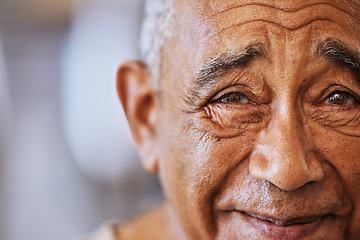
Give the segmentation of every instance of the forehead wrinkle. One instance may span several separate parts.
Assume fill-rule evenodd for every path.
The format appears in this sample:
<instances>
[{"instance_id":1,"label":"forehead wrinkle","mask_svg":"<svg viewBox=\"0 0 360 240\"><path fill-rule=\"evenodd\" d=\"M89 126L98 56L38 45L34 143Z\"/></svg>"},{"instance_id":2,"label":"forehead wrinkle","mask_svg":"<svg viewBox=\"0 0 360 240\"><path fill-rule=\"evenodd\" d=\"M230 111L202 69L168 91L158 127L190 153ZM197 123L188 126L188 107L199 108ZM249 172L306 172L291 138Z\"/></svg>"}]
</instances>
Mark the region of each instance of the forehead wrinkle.
<instances>
[{"instance_id":1,"label":"forehead wrinkle","mask_svg":"<svg viewBox=\"0 0 360 240\"><path fill-rule=\"evenodd\" d=\"M340 9L329 4L316 4L294 11L286 11L276 7L266 5L254 4L234 7L230 10L212 16L211 18L203 19L204 23L208 22L210 25L216 23L221 29L218 33L212 32L215 34L221 33L228 29L244 25L255 22L262 22L274 24L289 30L296 30L304 27L316 21L328 21L333 23L337 23L337 16L343 16L345 13L347 17L342 19L341 25L350 26L354 25L355 18L350 14ZM226 17L222 16L227 13Z\"/></svg>"},{"instance_id":2,"label":"forehead wrinkle","mask_svg":"<svg viewBox=\"0 0 360 240\"><path fill-rule=\"evenodd\" d=\"M210 17L222 14L240 7L257 6L267 7L275 9L281 11L289 13L293 13L298 12L305 9L319 5L327 5L337 8L336 6L333 5L325 2L321 2L319 3L315 3L304 6L297 7L293 8L283 8L279 6L266 4L262 3L252 3L244 4L240 6L236 5L228 7L229 8L220 9L220 10L209 15L208 17ZM338 9L341 11L347 14L348 14L346 11L339 8Z\"/></svg>"},{"instance_id":3,"label":"forehead wrinkle","mask_svg":"<svg viewBox=\"0 0 360 240\"><path fill-rule=\"evenodd\" d=\"M240 4L238 1L231 3L224 7L215 6L211 6L211 2L206 4L207 9L217 9L212 13L208 16L214 16L232 10L236 8L250 6L265 6L280 10L287 12L295 12L311 7L318 5L329 5L342 11L345 13L352 15L357 15L360 8L360 1L355 0L350 0L346 2L342 1L333 3L333 2L329 3L329 1L322 1L312 2L300 1L300 3L294 3L294 1L289 1L290 6L285 2L281 1L280 4L276 1L271 1L271 3L267 3L270 1L262 0L243 0ZM343 10L344 5L348 7L350 12ZM282 4L282 6L279 5ZM355 17L357 16L352 16Z\"/></svg>"},{"instance_id":4,"label":"forehead wrinkle","mask_svg":"<svg viewBox=\"0 0 360 240\"><path fill-rule=\"evenodd\" d=\"M260 22L269 24L277 26L282 28L286 30L292 31L299 30L308 26L316 22L322 22L320 21L336 24L335 22L327 19L316 19L297 26L292 28L291 27L287 27L280 24L279 23L265 20L257 20L241 23L243 24L237 24L230 26L227 28L220 31L219 30L219 34L223 34L225 31L236 27L245 26L252 23Z\"/></svg>"}]
</instances>

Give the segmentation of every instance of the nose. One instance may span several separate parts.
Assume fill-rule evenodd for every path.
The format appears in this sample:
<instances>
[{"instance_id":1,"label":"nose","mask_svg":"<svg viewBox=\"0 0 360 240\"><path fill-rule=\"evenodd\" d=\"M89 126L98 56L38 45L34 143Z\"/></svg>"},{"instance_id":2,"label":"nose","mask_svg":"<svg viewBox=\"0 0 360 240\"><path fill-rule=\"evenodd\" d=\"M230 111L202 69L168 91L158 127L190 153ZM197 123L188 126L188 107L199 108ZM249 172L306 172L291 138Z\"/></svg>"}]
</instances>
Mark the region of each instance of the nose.
<instances>
[{"instance_id":1,"label":"nose","mask_svg":"<svg viewBox=\"0 0 360 240\"><path fill-rule=\"evenodd\" d=\"M268 181L280 188L287 191L295 190L303 186L307 183L321 180L324 175L323 168L320 161L311 149L309 145L306 141L303 124L299 123L302 121L296 115L295 108L286 108L285 111L280 111L274 115L265 129L261 132L256 146L250 157L249 172L252 177Z\"/></svg>"}]
</instances>

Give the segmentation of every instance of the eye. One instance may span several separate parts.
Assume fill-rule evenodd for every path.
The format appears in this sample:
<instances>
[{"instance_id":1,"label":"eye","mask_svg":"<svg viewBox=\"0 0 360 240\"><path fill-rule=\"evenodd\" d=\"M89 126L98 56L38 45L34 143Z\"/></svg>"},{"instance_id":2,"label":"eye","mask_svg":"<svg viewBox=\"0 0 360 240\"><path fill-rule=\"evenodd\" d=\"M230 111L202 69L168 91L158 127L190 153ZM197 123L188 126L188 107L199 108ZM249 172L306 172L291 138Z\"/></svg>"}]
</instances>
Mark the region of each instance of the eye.
<instances>
[{"instance_id":1,"label":"eye","mask_svg":"<svg viewBox=\"0 0 360 240\"><path fill-rule=\"evenodd\" d=\"M325 101L325 103L330 105L337 106L343 106L356 103L357 101L353 95L347 92L343 91L335 91L329 95Z\"/></svg>"},{"instance_id":2,"label":"eye","mask_svg":"<svg viewBox=\"0 0 360 240\"><path fill-rule=\"evenodd\" d=\"M244 94L240 92L231 92L224 95L216 100L215 101L215 102L220 103L240 104L242 104L249 103L250 101L248 97Z\"/></svg>"}]
</instances>

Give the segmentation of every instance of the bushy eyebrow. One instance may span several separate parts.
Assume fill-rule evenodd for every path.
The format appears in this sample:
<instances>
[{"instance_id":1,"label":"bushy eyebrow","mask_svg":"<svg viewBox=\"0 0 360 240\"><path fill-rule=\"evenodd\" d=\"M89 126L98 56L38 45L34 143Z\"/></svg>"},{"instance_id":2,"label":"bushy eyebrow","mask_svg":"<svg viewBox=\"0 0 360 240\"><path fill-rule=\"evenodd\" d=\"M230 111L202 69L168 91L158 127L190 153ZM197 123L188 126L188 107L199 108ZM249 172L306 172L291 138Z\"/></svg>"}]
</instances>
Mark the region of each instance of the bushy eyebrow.
<instances>
[{"instance_id":1,"label":"bushy eyebrow","mask_svg":"<svg viewBox=\"0 0 360 240\"><path fill-rule=\"evenodd\" d=\"M324 41L317 44L317 48L316 53L319 56L324 56L332 62L337 63L339 63L347 67L354 72L357 76L357 78L360 78L360 62L358 54L348 48L339 40L331 38L329 38Z\"/></svg>"},{"instance_id":2,"label":"bushy eyebrow","mask_svg":"<svg viewBox=\"0 0 360 240\"><path fill-rule=\"evenodd\" d=\"M224 75L228 73L230 69L243 67L250 62L262 56L264 56L265 50L262 44L252 44L248 46L239 50L229 50L223 53L219 56L209 60L205 61L202 67L200 67L198 72L196 76L196 80L195 83L198 88L202 88L204 85L208 85L212 83L216 78Z\"/></svg>"},{"instance_id":3,"label":"bushy eyebrow","mask_svg":"<svg viewBox=\"0 0 360 240\"><path fill-rule=\"evenodd\" d=\"M241 49L235 50L229 50L214 58L205 61L203 65L199 69L196 75L195 85L194 85L193 89L188 92L187 97L187 102L193 105L195 102L201 98L200 93L201 89L207 89L215 84L218 77L220 77L228 73L231 69L244 67L250 62L265 55L265 49L262 44L251 44Z\"/></svg>"}]
</instances>

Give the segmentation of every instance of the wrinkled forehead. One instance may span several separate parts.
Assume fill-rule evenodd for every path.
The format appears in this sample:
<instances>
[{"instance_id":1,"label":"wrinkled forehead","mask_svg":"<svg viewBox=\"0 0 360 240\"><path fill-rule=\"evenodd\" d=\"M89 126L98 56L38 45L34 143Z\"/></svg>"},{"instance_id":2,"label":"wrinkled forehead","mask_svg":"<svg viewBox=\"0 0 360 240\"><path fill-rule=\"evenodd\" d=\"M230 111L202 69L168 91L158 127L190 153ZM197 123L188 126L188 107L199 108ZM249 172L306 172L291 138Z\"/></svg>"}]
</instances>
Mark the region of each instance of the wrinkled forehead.
<instances>
[{"instance_id":1,"label":"wrinkled forehead","mask_svg":"<svg viewBox=\"0 0 360 240\"><path fill-rule=\"evenodd\" d=\"M225 1L217 0L175 0L175 6L207 20L210 21L216 21L226 15L233 15L233 17L240 17L247 20L243 21L262 21L260 20L266 21L286 27L290 29L295 29L303 25L309 24L314 19L321 18L325 20L329 20L333 19L334 15L344 14L351 18L359 20L360 0L229 0ZM320 12L319 9L325 10Z\"/></svg>"},{"instance_id":2,"label":"wrinkled forehead","mask_svg":"<svg viewBox=\"0 0 360 240\"><path fill-rule=\"evenodd\" d=\"M327 38L331 37L344 41L349 45L353 46L353 51L358 50L360 38L360 1L326 0L241 0L229 0L225 1L219 0L176 0L175 7L178 11L175 29L181 36L186 42L183 48L190 47L191 59L197 59L201 56L217 52L222 52L232 48L236 48L236 45L246 45L257 41L262 42L266 41L266 33L269 27L279 30L279 35L286 33L290 36L293 32L294 38L298 37L304 29L313 29L307 38L309 42L317 38Z\"/></svg>"},{"instance_id":3,"label":"wrinkled forehead","mask_svg":"<svg viewBox=\"0 0 360 240\"><path fill-rule=\"evenodd\" d=\"M360 0L230 0L226 1L216 0L195 0L191 2L192 6L196 6L198 10L207 11L214 13L228 10L232 8L247 6L252 5L266 6L271 7L285 11L291 12L295 12L309 7L314 6L321 4L327 4L342 10L356 14L360 4Z\"/></svg>"}]
</instances>

